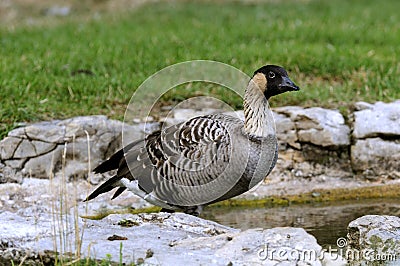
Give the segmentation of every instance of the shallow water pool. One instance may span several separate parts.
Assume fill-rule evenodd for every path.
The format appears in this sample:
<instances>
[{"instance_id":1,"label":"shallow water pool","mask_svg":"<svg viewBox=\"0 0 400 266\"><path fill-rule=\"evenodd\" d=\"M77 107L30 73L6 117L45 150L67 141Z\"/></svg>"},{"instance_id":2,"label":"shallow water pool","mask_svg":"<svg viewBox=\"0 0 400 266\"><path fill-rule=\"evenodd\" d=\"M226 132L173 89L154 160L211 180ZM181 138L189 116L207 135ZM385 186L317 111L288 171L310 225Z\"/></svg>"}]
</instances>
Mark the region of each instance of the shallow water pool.
<instances>
[{"instance_id":1,"label":"shallow water pool","mask_svg":"<svg viewBox=\"0 0 400 266\"><path fill-rule=\"evenodd\" d=\"M330 203L297 204L289 206L271 207L211 207L206 209L201 217L212 220L224 225L239 229L285 227L285 226L296 227L302 227L308 232L316 237L319 244L324 247L330 246L335 246L338 238L342 237L346 237L348 224L357 218L366 215L389 215L400 216L400 199L368 199L370 200L345 201Z\"/></svg>"}]
</instances>

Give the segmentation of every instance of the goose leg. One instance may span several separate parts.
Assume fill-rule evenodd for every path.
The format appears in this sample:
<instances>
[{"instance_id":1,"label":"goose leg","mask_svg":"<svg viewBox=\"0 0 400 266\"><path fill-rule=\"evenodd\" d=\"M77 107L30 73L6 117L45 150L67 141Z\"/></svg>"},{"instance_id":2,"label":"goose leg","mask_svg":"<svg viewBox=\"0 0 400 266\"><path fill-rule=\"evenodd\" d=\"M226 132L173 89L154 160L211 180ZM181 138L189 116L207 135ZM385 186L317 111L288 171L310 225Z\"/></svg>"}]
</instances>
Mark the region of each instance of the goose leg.
<instances>
[{"instance_id":1,"label":"goose leg","mask_svg":"<svg viewBox=\"0 0 400 266\"><path fill-rule=\"evenodd\" d=\"M202 213L204 206L205 205L200 205L198 206L188 207L184 209L184 213L192 215L197 217Z\"/></svg>"},{"instance_id":2,"label":"goose leg","mask_svg":"<svg viewBox=\"0 0 400 266\"><path fill-rule=\"evenodd\" d=\"M160 212L173 213L176 211L174 210L169 209L165 208L162 208L160 211Z\"/></svg>"}]
</instances>

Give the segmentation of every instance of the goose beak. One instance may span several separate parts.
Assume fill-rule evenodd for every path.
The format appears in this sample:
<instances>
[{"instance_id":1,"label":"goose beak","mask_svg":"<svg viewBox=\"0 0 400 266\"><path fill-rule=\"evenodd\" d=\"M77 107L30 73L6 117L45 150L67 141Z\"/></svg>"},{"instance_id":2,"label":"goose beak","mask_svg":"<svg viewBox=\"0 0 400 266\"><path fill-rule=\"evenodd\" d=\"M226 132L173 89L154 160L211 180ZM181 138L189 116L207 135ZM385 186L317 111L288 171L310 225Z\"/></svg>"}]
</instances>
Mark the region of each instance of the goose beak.
<instances>
[{"instance_id":1,"label":"goose beak","mask_svg":"<svg viewBox=\"0 0 400 266\"><path fill-rule=\"evenodd\" d=\"M288 77L283 77L282 82L279 86L279 87L287 89L289 91L297 91L301 89Z\"/></svg>"}]
</instances>

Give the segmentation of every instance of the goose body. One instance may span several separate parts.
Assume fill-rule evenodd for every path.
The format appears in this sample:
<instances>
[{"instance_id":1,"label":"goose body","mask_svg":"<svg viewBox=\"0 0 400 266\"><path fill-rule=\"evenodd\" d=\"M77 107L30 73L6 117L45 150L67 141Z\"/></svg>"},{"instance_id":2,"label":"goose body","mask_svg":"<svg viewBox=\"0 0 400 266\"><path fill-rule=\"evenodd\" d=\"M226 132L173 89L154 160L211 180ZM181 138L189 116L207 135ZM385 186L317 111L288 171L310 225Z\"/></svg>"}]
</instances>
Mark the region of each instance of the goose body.
<instances>
[{"instance_id":1,"label":"goose body","mask_svg":"<svg viewBox=\"0 0 400 266\"><path fill-rule=\"evenodd\" d=\"M184 122L150 134L145 139L134 141L117 152L104 162L94 169L94 173L103 173L117 168L117 174L111 178L97 188L86 200L90 200L101 194L118 187L113 199L127 189L146 200L167 210L181 210L190 214L198 215L205 205L234 197L247 191L263 180L271 171L275 165L277 158L277 139L271 127L271 119L268 115L268 98L284 92L299 89L288 77L286 72L283 68L272 65L261 67L255 72L246 89L244 100L245 121L227 114L215 114L196 117Z\"/></svg>"}]
</instances>

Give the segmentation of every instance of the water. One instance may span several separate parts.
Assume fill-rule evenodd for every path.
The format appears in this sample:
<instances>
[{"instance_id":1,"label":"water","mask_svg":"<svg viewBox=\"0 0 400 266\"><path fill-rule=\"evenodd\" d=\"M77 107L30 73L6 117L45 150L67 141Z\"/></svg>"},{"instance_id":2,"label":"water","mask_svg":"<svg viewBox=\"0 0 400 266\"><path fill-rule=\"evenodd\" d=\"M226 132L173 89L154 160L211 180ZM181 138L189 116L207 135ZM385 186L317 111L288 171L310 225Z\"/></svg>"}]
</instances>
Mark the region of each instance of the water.
<instances>
[{"instance_id":1,"label":"water","mask_svg":"<svg viewBox=\"0 0 400 266\"><path fill-rule=\"evenodd\" d=\"M387 215L400 216L400 199L369 199L371 200L345 201L333 203L327 203L296 205L279 207L256 207L221 207L207 208L204 213L204 218L212 220L224 225L239 229L285 227L285 226L296 227L301 227L311 234L315 236L319 244L324 247L331 246L336 246L337 239L341 237L346 237L348 224L353 220L364 215Z\"/></svg>"}]
</instances>

